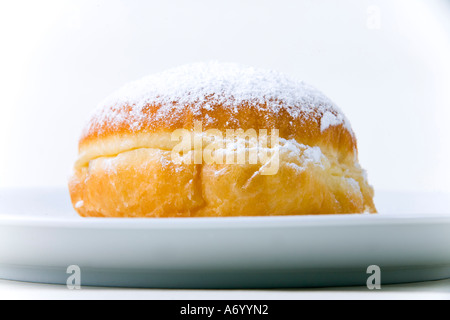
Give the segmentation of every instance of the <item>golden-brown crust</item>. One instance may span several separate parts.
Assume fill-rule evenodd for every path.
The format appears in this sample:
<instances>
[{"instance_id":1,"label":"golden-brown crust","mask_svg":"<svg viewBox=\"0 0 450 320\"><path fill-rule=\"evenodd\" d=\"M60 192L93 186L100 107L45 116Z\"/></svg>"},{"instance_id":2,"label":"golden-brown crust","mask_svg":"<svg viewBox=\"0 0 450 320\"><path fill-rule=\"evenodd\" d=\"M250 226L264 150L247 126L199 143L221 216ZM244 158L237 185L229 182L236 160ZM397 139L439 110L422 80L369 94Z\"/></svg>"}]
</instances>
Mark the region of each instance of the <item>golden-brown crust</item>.
<instances>
[{"instance_id":1,"label":"golden-brown crust","mask_svg":"<svg viewBox=\"0 0 450 320\"><path fill-rule=\"evenodd\" d=\"M80 140L79 148L80 152L84 146L115 136L123 136L139 134L150 134L162 132L169 132L180 128L192 130L196 121L201 121L204 130L217 129L224 132L228 129L258 130L263 129L278 129L280 138L293 139L306 145L317 146L336 152L340 157L342 161L353 161L357 155L357 143L354 134L343 124L329 127L322 131L323 113L300 110L295 117L283 108L276 113L265 105L252 106L248 104L242 104L236 112L215 103L211 108L211 104L206 98L204 104L208 109L198 105L187 105L181 109L174 109L163 118L157 118L157 112L162 107L149 103L143 108L139 117L139 124L137 129L134 121L129 121L133 116L131 107L127 105L121 106L107 106L106 109L114 110L114 118L104 120L100 122L92 121L87 127ZM339 111L331 110L335 115L339 116Z\"/></svg>"},{"instance_id":2,"label":"golden-brown crust","mask_svg":"<svg viewBox=\"0 0 450 320\"><path fill-rule=\"evenodd\" d=\"M184 90L172 85L173 73L152 79L130 88L105 103L90 120L80 139L79 154L69 186L74 208L83 217L204 217L327 214L377 212L373 202L373 189L368 183L358 162L356 138L346 118L336 106L319 92L309 87L270 73L256 73L252 70L243 72L248 78L241 81L241 72L231 68L232 74L223 84L221 76L212 79L214 92L200 90L208 81L191 84L185 74L180 83ZM172 158L171 150L178 142L171 139L171 133L179 128L192 131L199 121L203 132L214 128L225 136L227 129L278 130L280 140L279 169L275 175L262 175L262 169L270 162L231 164L203 163L199 164L177 163ZM277 98L285 86L289 87L284 94L285 100L257 95L256 100L245 98L268 92ZM251 82L252 77L262 78L262 89L253 83L243 94L240 88ZM158 87L160 79L167 82L168 90L163 86ZM237 151L246 153L246 147ZM164 91L160 96L158 89Z\"/></svg>"},{"instance_id":3,"label":"golden-brown crust","mask_svg":"<svg viewBox=\"0 0 450 320\"><path fill-rule=\"evenodd\" d=\"M376 212L373 202L373 190L368 184L360 167L343 165L324 155L320 162L314 163L304 155L310 147L304 147L302 156L293 155L287 147L281 153L278 173L274 175L263 175L259 173L261 164L228 165L224 164L175 164L172 160L170 151L148 148L143 148L124 152L116 156L100 158L90 161L89 165L76 168L69 184L74 207L83 217L203 217L330 214Z\"/></svg>"}]
</instances>

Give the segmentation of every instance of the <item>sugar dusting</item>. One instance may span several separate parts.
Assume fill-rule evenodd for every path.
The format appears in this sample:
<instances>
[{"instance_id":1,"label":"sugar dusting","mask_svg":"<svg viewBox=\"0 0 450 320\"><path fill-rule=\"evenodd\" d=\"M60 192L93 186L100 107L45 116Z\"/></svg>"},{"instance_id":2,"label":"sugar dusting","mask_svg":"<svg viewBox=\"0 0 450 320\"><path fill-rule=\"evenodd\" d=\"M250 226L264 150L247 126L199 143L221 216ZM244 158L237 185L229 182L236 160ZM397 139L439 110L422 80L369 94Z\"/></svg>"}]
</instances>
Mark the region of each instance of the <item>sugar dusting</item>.
<instances>
[{"instance_id":1,"label":"sugar dusting","mask_svg":"<svg viewBox=\"0 0 450 320\"><path fill-rule=\"evenodd\" d=\"M303 172L310 166L316 166L325 169L324 163L327 159L319 147L312 147L299 143L294 139L289 140L280 138L278 143L274 147L263 146L258 143L250 143L244 139L236 139L232 140L224 139L219 144L217 139L216 144L212 150L212 154L214 154L214 159L222 159L221 163L226 163L226 159L232 159L233 162L227 164L250 164L250 154L254 154L256 162L260 165L260 171L265 167L274 165L273 161L279 162L280 160L285 165L299 172ZM183 156L181 162L186 163L193 163L194 151L190 151ZM228 173L228 167L220 167L214 174L218 176ZM162 166L167 165L167 160L160 159ZM237 163L235 159L244 159L243 163Z\"/></svg>"},{"instance_id":2,"label":"sugar dusting","mask_svg":"<svg viewBox=\"0 0 450 320\"><path fill-rule=\"evenodd\" d=\"M75 208L78 209L83 207L84 205L84 201L79 201L75 204Z\"/></svg>"},{"instance_id":3,"label":"sugar dusting","mask_svg":"<svg viewBox=\"0 0 450 320\"><path fill-rule=\"evenodd\" d=\"M237 113L242 104L276 113L284 111L294 118L302 116L319 116L322 120L320 125L322 132L331 126L343 125L352 134L352 130L348 121L339 109L332 101L319 91L307 84L275 71L258 69L227 63L210 62L192 64L176 68L157 74L148 76L125 86L102 102L95 112L89 125L86 129L87 133L93 128L101 128L103 123L109 123L113 126L126 122L131 129L137 131L141 128L146 116L144 110L147 105L151 104L160 106L155 116L157 120L163 119L168 121L179 116L187 105L191 106L193 114L201 115L203 110L212 110L217 105L227 108L233 113ZM130 114L125 114L121 110L124 105L131 106ZM213 121L206 116L203 121Z\"/></svg>"},{"instance_id":4,"label":"sugar dusting","mask_svg":"<svg viewBox=\"0 0 450 320\"><path fill-rule=\"evenodd\" d=\"M321 130L322 132L333 126L337 126L342 124L346 127L349 132L352 132L351 128L342 113L334 114L328 111L326 111L323 115L321 121Z\"/></svg>"}]
</instances>

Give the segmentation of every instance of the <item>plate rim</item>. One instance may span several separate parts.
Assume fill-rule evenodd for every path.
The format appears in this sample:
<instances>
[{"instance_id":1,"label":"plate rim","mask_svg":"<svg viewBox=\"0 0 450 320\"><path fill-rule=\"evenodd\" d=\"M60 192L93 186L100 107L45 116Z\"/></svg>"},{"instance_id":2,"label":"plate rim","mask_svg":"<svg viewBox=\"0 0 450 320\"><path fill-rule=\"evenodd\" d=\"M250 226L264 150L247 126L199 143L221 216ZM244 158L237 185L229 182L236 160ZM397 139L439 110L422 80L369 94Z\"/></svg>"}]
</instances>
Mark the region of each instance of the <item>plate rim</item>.
<instances>
[{"instance_id":1,"label":"plate rim","mask_svg":"<svg viewBox=\"0 0 450 320\"><path fill-rule=\"evenodd\" d=\"M234 217L202 217L180 218L84 218L76 216L68 218L40 217L5 215L0 214L0 226L11 227L36 227L59 228L88 229L141 229L236 229L246 228L248 229L273 228L334 227L347 227L354 226L365 227L385 225L432 225L437 224L450 226L450 215L438 214L428 215L413 215L393 216L382 214L357 214L284 216L250 217L246 216Z\"/></svg>"}]
</instances>

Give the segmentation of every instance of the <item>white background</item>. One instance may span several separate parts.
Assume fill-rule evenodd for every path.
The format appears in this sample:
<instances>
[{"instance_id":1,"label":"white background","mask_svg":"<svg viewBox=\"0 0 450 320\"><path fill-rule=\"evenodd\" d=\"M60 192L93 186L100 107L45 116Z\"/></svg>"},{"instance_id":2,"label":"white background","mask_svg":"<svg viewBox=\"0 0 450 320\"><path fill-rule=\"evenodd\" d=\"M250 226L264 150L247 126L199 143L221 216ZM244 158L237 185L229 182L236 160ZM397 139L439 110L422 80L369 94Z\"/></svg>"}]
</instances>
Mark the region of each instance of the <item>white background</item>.
<instances>
[{"instance_id":1,"label":"white background","mask_svg":"<svg viewBox=\"0 0 450 320\"><path fill-rule=\"evenodd\" d=\"M440 191L450 192L450 50L450 2L446 0L318 0L288 1L276 0L186 1L92 0L86 1L46 0L34 1L0 0L0 186L64 186L77 152L77 139L92 109L106 96L127 82L149 74L182 64L207 60L216 60L280 70L316 86L337 103L349 118L358 137L361 163L368 170L371 183L379 190Z\"/></svg>"}]
</instances>

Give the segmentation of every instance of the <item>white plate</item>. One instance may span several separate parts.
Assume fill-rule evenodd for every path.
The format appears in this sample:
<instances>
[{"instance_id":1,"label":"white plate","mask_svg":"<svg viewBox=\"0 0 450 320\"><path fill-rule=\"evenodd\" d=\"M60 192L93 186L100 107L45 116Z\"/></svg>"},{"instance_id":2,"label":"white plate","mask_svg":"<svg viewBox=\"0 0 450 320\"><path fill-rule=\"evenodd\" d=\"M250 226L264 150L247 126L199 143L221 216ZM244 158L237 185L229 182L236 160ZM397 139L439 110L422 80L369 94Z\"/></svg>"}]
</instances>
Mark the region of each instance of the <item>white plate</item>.
<instances>
[{"instance_id":1,"label":"white plate","mask_svg":"<svg viewBox=\"0 0 450 320\"><path fill-rule=\"evenodd\" d=\"M66 190L0 190L0 278L36 282L65 284L68 277L67 266L78 265L81 269L81 285L180 288L260 288L365 285L368 277L367 266L378 265L381 269L382 284L433 280L450 278L450 199L449 195L379 193L376 199L380 215L304 216L290 217L165 219L83 219L78 217L71 207Z\"/></svg>"}]
</instances>

